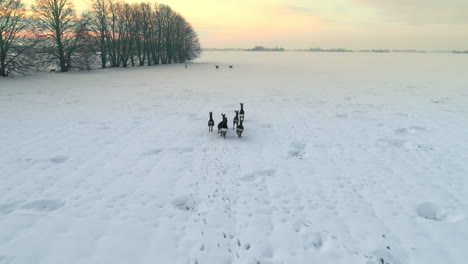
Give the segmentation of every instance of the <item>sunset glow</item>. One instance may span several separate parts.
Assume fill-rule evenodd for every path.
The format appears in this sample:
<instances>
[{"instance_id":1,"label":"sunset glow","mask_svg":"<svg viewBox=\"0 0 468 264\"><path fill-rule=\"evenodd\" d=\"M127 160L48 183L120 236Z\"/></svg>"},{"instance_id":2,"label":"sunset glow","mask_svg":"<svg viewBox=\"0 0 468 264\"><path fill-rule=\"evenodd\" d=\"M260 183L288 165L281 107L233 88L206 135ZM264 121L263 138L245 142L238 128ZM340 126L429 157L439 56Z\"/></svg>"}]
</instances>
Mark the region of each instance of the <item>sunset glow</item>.
<instances>
[{"instance_id":1,"label":"sunset glow","mask_svg":"<svg viewBox=\"0 0 468 264\"><path fill-rule=\"evenodd\" d=\"M256 45L277 46L288 48L309 48L314 47L363 49L374 48L397 49L464 49L468 44L468 8L468 2L461 0L437 1L424 1L420 0L410 1L398 0L394 1L348 0L307 1L303 0L239 0L235 1L225 0L162 0L158 2L167 4L180 13L193 25L200 37L202 48L248 48ZM79 11L85 10L88 4L87 0L74 0L75 5ZM140 2L140 0L127 0L127 2ZM34 0L27 0L31 4Z\"/></svg>"}]
</instances>

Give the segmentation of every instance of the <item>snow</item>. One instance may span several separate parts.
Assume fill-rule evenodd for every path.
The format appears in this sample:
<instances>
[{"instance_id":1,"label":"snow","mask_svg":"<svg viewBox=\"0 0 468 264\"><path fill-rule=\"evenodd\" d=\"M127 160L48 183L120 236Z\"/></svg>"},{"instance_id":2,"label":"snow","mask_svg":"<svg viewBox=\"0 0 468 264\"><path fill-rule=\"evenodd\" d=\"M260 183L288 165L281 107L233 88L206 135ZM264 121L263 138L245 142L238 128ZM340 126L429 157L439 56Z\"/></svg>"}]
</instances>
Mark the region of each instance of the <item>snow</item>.
<instances>
[{"instance_id":1,"label":"snow","mask_svg":"<svg viewBox=\"0 0 468 264\"><path fill-rule=\"evenodd\" d=\"M0 80L0 263L191 263L276 263L344 263L349 264L466 263L468 242L468 83L466 57L452 54L374 54L214 52L205 52L202 58L187 67L176 65L62 74L54 73ZM227 113L229 129L225 140L207 129L208 111L213 111L216 125L221 121L221 113ZM245 131L240 139L232 129L232 119L241 102L245 103Z\"/></svg>"}]
</instances>

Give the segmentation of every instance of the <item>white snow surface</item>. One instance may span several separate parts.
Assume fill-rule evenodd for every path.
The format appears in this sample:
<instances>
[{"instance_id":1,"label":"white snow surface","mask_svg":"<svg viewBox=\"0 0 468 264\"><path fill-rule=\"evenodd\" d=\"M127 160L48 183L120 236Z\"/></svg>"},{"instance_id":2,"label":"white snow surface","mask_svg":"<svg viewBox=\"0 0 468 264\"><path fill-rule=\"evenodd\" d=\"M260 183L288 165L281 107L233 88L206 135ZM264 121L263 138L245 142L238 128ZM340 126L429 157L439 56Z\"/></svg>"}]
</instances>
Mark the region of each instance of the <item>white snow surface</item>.
<instances>
[{"instance_id":1,"label":"white snow surface","mask_svg":"<svg viewBox=\"0 0 468 264\"><path fill-rule=\"evenodd\" d=\"M140 263L185 264L262 263L431 264L468 263L468 84L466 56L447 54L364 54L302 53L207 52L185 70L184 64L63 74L54 73L0 80L0 264L61 263L129 264ZM244 135L239 139L232 129L232 119L241 102L245 103ZM227 113L229 130L225 140L216 133L222 113ZM207 124L209 111L214 112L215 132L209 133Z\"/></svg>"}]
</instances>

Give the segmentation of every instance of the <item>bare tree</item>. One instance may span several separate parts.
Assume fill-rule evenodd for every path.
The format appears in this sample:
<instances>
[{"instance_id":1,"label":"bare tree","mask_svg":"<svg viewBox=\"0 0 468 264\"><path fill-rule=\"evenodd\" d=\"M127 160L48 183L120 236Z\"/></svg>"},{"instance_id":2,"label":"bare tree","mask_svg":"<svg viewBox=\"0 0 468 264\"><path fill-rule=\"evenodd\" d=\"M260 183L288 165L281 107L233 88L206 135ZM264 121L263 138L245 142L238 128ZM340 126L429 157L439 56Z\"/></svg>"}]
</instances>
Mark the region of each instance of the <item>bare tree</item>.
<instances>
[{"instance_id":1,"label":"bare tree","mask_svg":"<svg viewBox=\"0 0 468 264\"><path fill-rule=\"evenodd\" d=\"M130 59L131 59L133 45L132 36L133 29L132 14L131 6L127 3L123 2L119 2L118 22L119 28L119 40L121 44L120 47L120 54L121 62L123 67L127 67Z\"/></svg>"},{"instance_id":2,"label":"bare tree","mask_svg":"<svg viewBox=\"0 0 468 264\"><path fill-rule=\"evenodd\" d=\"M108 34L108 27L109 5L108 0L91 0L91 28L97 38L99 45L99 55L101 59L101 68L107 68L107 43L106 38Z\"/></svg>"},{"instance_id":3,"label":"bare tree","mask_svg":"<svg viewBox=\"0 0 468 264\"><path fill-rule=\"evenodd\" d=\"M36 0L35 5L33 9L40 22L40 26L45 32L46 36L52 39L55 44L55 48L50 50L51 54L58 59L61 72L67 72L70 68L70 61L71 55L66 53L71 51L68 46L76 36L74 36L75 24L76 18L74 14L74 8L70 0Z\"/></svg>"},{"instance_id":4,"label":"bare tree","mask_svg":"<svg viewBox=\"0 0 468 264\"><path fill-rule=\"evenodd\" d=\"M19 56L26 50L22 49L19 40L19 34L25 29L26 25L24 22L24 18L26 10L21 0L0 0L0 76L5 77L9 75L13 71L14 71L17 65Z\"/></svg>"},{"instance_id":5,"label":"bare tree","mask_svg":"<svg viewBox=\"0 0 468 264\"><path fill-rule=\"evenodd\" d=\"M201 48L198 36L190 24L187 24L185 28L185 32L183 40L182 49L184 61L191 60L195 59L199 57L201 53Z\"/></svg>"},{"instance_id":6,"label":"bare tree","mask_svg":"<svg viewBox=\"0 0 468 264\"><path fill-rule=\"evenodd\" d=\"M126 66L178 63L195 58L200 54L198 37L189 23L178 13L172 10L170 6L163 4L146 2L129 4L121 0L90 0L92 11L91 15L93 36L100 47L94 51L100 55L102 69L109 63L111 67L128 67Z\"/></svg>"},{"instance_id":7,"label":"bare tree","mask_svg":"<svg viewBox=\"0 0 468 264\"><path fill-rule=\"evenodd\" d=\"M83 70L87 70L91 69L92 58L95 54L96 46L91 33L90 24L91 19L89 14L84 14L74 22L74 26L70 36L64 39L64 48L66 61L69 68L75 68Z\"/></svg>"},{"instance_id":8,"label":"bare tree","mask_svg":"<svg viewBox=\"0 0 468 264\"><path fill-rule=\"evenodd\" d=\"M110 66L115 67L140 66L158 64L179 63L196 58L200 53L200 45L197 35L191 26L182 15L172 10L170 6L163 4L147 2L129 4L121 0L88 0L90 4L90 13L79 16L75 16L75 11L71 0L35 0L35 4L32 9L33 13L30 17L21 0L0 0L0 76L7 76L10 72L30 66L40 67L56 65L60 66L60 71L65 72L74 68L81 69L90 69L99 66L103 68Z\"/></svg>"},{"instance_id":9,"label":"bare tree","mask_svg":"<svg viewBox=\"0 0 468 264\"><path fill-rule=\"evenodd\" d=\"M106 49L110 59L111 67L119 67L121 62L120 51L119 28L118 18L119 14L119 5L117 1L113 0L108 0L109 13L108 16L109 21L107 34L106 37L106 43L107 47Z\"/></svg>"}]
</instances>

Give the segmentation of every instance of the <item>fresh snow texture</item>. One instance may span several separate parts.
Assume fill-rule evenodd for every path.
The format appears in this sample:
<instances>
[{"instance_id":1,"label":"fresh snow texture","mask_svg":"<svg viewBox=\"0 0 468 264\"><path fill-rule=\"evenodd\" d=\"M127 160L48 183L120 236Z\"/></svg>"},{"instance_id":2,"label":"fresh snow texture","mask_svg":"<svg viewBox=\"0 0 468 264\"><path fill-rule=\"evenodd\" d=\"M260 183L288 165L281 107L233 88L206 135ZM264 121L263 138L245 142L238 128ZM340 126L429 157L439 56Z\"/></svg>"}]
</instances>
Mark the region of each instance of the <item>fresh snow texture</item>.
<instances>
[{"instance_id":1,"label":"fresh snow texture","mask_svg":"<svg viewBox=\"0 0 468 264\"><path fill-rule=\"evenodd\" d=\"M187 66L175 65L62 74L54 73L0 80L0 263L16 264L153 263L170 264L279 263L408 264L465 264L468 258L468 85L466 57L449 54L364 54L217 52L206 52L201 59ZM240 102L245 103L244 135L239 139L232 129L232 120ZM223 112L227 114L229 129L225 140L216 133ZM215 132L208 132L208 111L214 111Z\"/></svg>"}]
</instances>

